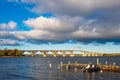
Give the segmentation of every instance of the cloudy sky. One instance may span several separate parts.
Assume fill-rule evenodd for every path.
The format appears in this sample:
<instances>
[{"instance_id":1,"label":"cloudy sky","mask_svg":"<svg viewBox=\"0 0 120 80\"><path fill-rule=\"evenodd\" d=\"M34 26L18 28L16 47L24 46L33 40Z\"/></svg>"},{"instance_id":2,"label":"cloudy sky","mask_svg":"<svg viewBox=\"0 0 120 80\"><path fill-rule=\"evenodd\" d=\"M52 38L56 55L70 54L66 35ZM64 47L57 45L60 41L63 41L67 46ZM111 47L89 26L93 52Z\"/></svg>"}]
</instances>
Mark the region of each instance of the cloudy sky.
<instances>
[{"instance_id":1,"label":"cloudy sky","mask_svg":"<svg viewBox=\"0 0 120 80\"><path fill-rule=\"evenodd\" d=\"M90 51L107 52L120 52L120 0L0 0L0 49L8 48L10 49L14 48L23 49L75 49L79 46L82 49Z\"/></svg>"}]
</instances>

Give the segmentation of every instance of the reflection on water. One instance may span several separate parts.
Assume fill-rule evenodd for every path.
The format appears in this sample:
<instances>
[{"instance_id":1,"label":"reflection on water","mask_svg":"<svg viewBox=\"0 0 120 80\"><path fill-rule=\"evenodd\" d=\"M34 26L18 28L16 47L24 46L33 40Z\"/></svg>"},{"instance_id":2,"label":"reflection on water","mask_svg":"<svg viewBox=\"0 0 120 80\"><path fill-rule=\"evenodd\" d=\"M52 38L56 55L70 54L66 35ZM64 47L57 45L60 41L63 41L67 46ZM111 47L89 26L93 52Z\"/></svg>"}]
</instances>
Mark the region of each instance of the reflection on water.
<instances>
[{"instance_id":1,"label":"reflection on water","mask_svg":"<svg viewBox=\"0 0 120 80\"><path fill-rule=\"evenodd\" d=\"M73 69L73 70L66 71L65 69L58 70L58 64L62 61L64 63L68 63L70 61L72 63L74 63L76 61L79 63L86 63L91 62L96 63L96 57L71 57L73 58L69 57L62 58L64 57L58 57L54 58L52 57L48 57L44 58L39 56L40 57L29 57L13 58L0 58L0 80L120 80L120 73L108 72L99 72L85 73L80 70ZM99 61L104 64L107 59L108 63L116 62L117 65L120 65L120 57L99 57ZM49 69L49 66L50 62L52 66L52 70Z\"/></svg>"}]
</instances>

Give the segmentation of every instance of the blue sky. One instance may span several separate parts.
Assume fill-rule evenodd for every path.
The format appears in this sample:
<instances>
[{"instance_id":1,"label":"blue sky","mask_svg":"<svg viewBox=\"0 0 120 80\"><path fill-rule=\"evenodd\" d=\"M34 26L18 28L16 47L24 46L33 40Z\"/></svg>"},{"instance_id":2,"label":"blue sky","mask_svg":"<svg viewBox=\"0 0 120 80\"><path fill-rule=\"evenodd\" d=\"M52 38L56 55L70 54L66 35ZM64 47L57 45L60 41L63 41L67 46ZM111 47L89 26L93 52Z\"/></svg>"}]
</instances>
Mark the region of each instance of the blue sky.
<instances>
[{"instance_id":1,"label":"blue sky","mask_svg":"<svg viewBox=\"0 0 120 80\"><path fill-rule=\"evenodd\" d=\"M43 0L0 0L0 49L9 48L7 49L12 49L16 48L21 49L76 49L79 45L81 49L91 51L104 52L111 53L116 52L120 52L120 23L120 1L118 0L88 0Z\"/></svg>"}]
</instances>

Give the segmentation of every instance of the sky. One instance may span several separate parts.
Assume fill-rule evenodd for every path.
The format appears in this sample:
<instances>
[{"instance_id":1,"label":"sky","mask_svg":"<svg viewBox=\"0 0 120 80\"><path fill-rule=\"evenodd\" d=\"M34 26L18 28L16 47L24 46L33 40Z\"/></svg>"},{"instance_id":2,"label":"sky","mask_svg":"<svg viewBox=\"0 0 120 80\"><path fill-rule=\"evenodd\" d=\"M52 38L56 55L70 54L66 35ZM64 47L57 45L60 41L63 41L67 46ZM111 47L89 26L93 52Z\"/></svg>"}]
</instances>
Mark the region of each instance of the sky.
<instances>
[{"instance_id":1,"label":"sky","mask_svg":"<svg viewBox=\"0 0 120 80\"><path fill-rule=\"evenodd\" d=\"M16 49L14 48L25 50L30 50L28 49L36 50L51 49L51 50L55 49L59 50L65 49L69 50L70 49L80 49L90 51L109 53L120 53L120 0L0 0L0 49L8 48L9 49Z\"/></svg>"}]
</instances>

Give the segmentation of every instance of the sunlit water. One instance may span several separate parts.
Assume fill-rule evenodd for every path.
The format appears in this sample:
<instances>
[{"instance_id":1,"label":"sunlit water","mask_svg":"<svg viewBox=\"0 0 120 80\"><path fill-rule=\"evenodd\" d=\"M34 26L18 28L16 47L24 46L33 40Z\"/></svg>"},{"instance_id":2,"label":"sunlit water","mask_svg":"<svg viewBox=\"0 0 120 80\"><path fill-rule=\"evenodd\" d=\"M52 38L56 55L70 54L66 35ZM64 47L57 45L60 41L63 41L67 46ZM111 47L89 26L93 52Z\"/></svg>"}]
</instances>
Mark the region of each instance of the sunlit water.
<instances>
[{"instance_id":1,"label":"sunlit water","mask_svg":"<svg viewBox=\"0 0 120 80\"><path fill-rule=\"evenodd\" d=\"M66 58L60 57L46 57L44 58L39 56L37 57L28 57L12 58L0 58L0 80L120 80L120 73L108 72L103 72L101 75L98 71L98 73L85 73L81 71L80 70L76 72L73 70L67 71L65 70L59 71L57 67L58 67L57 65L62 61L64 63L68 63L69 60L72 64L73 63L76 61L80 63L87 63L91 62L95 64L96 64L96 61L97 57L64 57ZM117 63L115 64L120 66L120 57L98 57L100 62L101 63L105 64L106 59L108 62L108 64L115 62ZM52 70L49 69L49 64L52 63Z\"/></svg>"}]
</instances>

